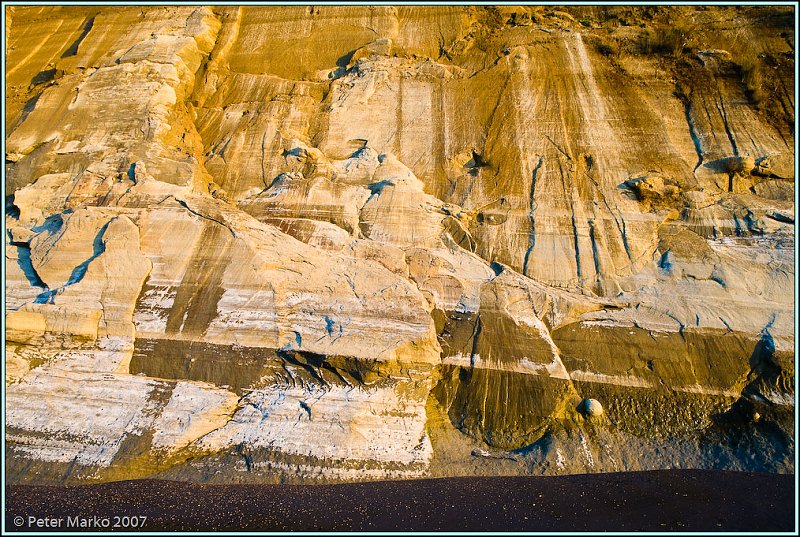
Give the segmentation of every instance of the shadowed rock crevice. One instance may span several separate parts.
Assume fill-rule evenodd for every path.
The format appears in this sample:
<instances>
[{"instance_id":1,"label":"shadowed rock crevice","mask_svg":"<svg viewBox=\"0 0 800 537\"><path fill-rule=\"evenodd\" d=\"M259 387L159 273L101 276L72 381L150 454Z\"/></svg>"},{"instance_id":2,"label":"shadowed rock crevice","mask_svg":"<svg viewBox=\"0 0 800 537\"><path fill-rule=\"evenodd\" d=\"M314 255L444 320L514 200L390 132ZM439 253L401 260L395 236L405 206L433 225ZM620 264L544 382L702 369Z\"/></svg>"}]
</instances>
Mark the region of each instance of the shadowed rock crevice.
<instances>
[{"instance_id":1,"label":"shadowed rock crevice","mask_svg":"<svg viewBox=\"0 0 800 537\"><path fill-rule=\"evenodd\" d=\"M64 58L77 55L79 47L93 27L96 17L90 17L86 22L81 33L75 41L71 44L69 48L62 53L61 57Z\"/></svg>"}]
</instances>

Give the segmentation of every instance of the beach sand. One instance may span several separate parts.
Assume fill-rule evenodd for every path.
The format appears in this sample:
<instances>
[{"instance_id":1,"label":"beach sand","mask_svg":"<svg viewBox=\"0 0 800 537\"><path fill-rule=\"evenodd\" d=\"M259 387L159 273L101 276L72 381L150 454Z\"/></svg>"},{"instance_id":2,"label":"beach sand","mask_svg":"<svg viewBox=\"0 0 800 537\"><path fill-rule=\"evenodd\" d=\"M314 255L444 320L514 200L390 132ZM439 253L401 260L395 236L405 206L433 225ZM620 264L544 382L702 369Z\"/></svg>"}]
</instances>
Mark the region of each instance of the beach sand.
<instances>
[{"instance_id":1,"label":"beach sand","mask_svg":"<svg viewBox=\"0 0 800 537\"><path fill-rule=\"evenodd\" d=\"M145 516L144 531L172 530L355 531L754 531L758 532L795 531L795 476L700 470L667 470L659 471L540 477L475 477L353 483L329 485L208 485L184 482L145 480L74 486L7 485L6 530L11 531L82 530L66 524L84 519L94 524L107 518L111 527L95 529L122 531L136 528L113 528L114 523L131 525L124 516ZM60 528L31 527L29 517L61 519ZM15 523L15 516L25 519L21 527Z\"/></svg>"}]
</instances>

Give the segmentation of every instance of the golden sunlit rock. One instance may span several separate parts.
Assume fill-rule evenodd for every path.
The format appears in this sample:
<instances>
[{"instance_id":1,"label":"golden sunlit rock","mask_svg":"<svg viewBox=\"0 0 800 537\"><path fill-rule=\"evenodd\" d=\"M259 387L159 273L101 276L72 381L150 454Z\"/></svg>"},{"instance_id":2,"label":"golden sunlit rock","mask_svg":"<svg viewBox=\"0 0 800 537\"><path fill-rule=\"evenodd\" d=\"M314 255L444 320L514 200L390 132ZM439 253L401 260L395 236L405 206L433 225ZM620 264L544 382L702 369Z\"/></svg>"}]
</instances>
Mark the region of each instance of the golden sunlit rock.
<instances>
[{"instance_id":1,"label":"golden sunlit rock","mask_svg":"<svg viewBox=\"0 0 800 537\"><path fill-rule=\"evenodd\" d=\"M217 482L348 480L454 475L573 473L682 467L794 472L794 19L791 7L615 6L217 6L6 6L6 468L10 482L100 481L155 476Z\"/></svg>"}]
</instances>

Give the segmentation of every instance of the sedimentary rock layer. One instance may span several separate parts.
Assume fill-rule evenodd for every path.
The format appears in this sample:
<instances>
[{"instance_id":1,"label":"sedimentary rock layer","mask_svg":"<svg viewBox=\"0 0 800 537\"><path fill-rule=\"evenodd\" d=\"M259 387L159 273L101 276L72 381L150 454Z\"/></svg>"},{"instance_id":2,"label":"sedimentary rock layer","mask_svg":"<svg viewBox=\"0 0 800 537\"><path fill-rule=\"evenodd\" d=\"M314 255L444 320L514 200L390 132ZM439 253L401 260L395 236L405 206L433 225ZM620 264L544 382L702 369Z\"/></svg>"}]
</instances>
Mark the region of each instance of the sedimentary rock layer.
<instances>
[{"instance_id":1,"label":"sedimentary rock layer","mask_svg":"<svg viewBox=\"0 0 800 537\"><path fill-rule=\"evenodd\" d=\"M233 6L15 7L6 10L6 357L8 476L14 482L94 480L155 476L217 481L340 480L465 474L560 473L690 466L791 472L794 452L794 19L790 7L696 7ZM592 418L581 413L583 398L598 399L606 412Z\"/></svg>"}]
</instances>

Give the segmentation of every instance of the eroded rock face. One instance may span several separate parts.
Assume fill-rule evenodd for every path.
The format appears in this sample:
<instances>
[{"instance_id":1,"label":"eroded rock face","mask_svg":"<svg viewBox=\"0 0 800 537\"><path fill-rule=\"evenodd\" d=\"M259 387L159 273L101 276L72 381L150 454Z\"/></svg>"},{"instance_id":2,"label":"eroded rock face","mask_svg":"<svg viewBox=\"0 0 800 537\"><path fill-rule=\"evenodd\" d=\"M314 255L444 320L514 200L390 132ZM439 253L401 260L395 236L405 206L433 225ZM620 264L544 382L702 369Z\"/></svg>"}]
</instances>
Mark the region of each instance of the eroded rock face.
<instances>
[{"instance_id":1,"label":"eroded rock face","mask_svg":"<svg viewBox=\"0 0 800 537\"><path fill-rule=\"evenodd\" d=\"M377 479L434 475L585 472L686 466L794 472L794 245L793 20L790 8L620 8L352 6L278 7L49 7L7 7L6 272L7 469L11 482L102 480L154 476L224 482ZM600 400L603 412L586 420L583 400Z\"/></svg>"}]
</instances>

